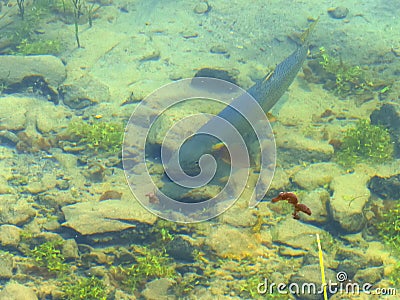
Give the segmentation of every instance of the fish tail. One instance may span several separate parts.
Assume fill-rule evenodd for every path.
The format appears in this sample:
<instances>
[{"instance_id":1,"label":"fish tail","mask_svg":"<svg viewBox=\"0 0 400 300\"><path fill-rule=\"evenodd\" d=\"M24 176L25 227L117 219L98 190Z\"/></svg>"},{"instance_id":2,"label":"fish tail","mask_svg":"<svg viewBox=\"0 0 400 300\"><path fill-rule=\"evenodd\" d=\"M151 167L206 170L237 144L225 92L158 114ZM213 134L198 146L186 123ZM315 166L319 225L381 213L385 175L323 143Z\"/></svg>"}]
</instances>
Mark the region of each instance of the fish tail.
<instances>
[{"instance_id":1,"label":"fish tail","mask_svg":"<svg viewBox=\"0 0 400 300\"><path fill-rule=\"evenodd\" d=\"M300 39L300 41L303 45L304 44L307 42L310 35L313 31L314 31L315 27L319 21L320 17L319 17L301 34Z\"/></svg>"}]
</instances>

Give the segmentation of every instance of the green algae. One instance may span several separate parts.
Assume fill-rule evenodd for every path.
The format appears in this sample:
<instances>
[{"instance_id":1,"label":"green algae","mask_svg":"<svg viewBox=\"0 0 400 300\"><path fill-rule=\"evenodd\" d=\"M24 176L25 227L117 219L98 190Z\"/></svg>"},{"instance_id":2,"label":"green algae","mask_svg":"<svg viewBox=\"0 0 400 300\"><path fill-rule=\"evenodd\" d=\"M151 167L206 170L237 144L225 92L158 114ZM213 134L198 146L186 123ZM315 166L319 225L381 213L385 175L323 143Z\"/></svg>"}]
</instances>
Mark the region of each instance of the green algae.
<instances>
[{"instance_id":1,"label":"green algae","mask_svg":"<svg viewBox=\"0 0 400 300\"><path fill-rule=\"evenodd\" d=\"M369 79L367 74L361 67L357 65L353 66L349 64L344 63L341 59L336 58L328 54L327 53L324 47L321 47L317 56L319 63L327 74L326 75L333 77L335 82L334 89L335 93L340 97L344 98L350 95L362 94L373 89L374 83Z\"/></svg>"},{"instance_id":2,"label":"green algae","mask_svg":"<svg viewBox=\"0 0 400 300\"><path fill-rule=\"evenodd\" d=\"M69 272L69 266L65 262L64 257L61 252L61 247L64 241L60 240L55 241L49 241L35 247L31 250L29 254L40 267L46 267L49 272L57 274L59 277L66 276Z\"/></svg>"},{"instance_id":3,"label":"green algae","mask_svg":"<svg viewBox=\"0 0 400 300\"><path fill-rule=\"evenodd\" d=\"M172 259L168 257L164 250L152 249L145 247L136 248L136 253L135 258L136 262L130 266L118 266L113 268L112 272L121 279L121 281L123 288L129 291L135 291L141 288L150 280L158 278L168 278L173 279L177 276Z\"/></svg>"},{"instance_id":4,"label":"green algae","mask_svg":"<svg viewBox=\"0 0 400 300\"><path fill-rule=\"evenodd\" d=\"M336 160L341 164L345 166L351 166L358 162L364 162L381 163L389 160L393 158L393 152L394 150L392 141L388 130L380 126L370 124L369 120L359 120L355 127L349 129L344 133L344 137L340 148L336 154Z\"/></svg>"},{"instance_id":5,"label":"green algae","mask_svg":"<svg viewBox=\"0 0 400 300\"><path fill-rule=\"evenodd\" d=\"M96 151L101 151L109 153L117 153L121 150L123 138L124 130L122 123L112 122L94 121L91 123L87 123L81 120L71 122L68 127L68 132L72 135L78 140L78 144L85 145L88 149Z\"/></svg>"},{"instance_id":6,"label":"green algae","mask_svg":"<svg viewBox=\"0 0 400 300\"><path fill-rule=\"evenodd\" d=\"M33 55L56 54L60 53L61 49L61 41L59 40L50 40L45 39L37 40L33 40L31 41L27 39L23 39L16 48L18 49L17 52L18 54L27 55Z\"/></svg>"},{"instance_id":7,"label":"green algae","mask_svg":"<svg viewBox=\"0 0 400 300\"><path fill-rule=\"evenodd\" d=\"M400 202L394 208L390 209L382 215L382 221L378 222L376 226L378 230L379 235L383 240L395 253L400 258Z\"/></svg>"},{"instance_id":8,"label":"green algae","mask_svg":"<svg viewBox=\"0 0 400 300\"><path fill-rule=\"evenodd\" d=\"M105 285L102 280L99 279L94 276L91 277L82 277L74 278L73 282L72 280L64 283L62 288L63 294L62 298L70 300L90 299L97 300L107 300L108 292Z\"/></svg>"}]
</instances>

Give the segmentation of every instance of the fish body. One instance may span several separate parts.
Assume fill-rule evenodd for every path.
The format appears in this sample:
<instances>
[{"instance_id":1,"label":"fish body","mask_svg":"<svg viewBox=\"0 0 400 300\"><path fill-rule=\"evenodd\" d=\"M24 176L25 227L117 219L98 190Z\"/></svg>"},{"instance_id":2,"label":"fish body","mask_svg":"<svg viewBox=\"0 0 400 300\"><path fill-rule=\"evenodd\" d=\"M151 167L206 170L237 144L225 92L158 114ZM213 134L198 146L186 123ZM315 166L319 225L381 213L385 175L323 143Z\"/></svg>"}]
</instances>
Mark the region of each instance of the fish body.
<instances>
[{"instance_id":1,"label":"fish body","mask_svg":"<svg viewBox=\"0 0 400 300\"><path fill-rule=\"evenodd\" d=\"M207 154L214 155L216 146L222 142L217 138L205 132L211 132L217 134L225 130L219 121L225 120L231 124L244 137L246 145L255 139L256 137L251 124L238 111L246 111L248 104L248 98L239 96L229 105L220 112L217 116L213 118L199 129L198 134L196 134L184 142L179 151L179 165L186 174L190 176L196 176L202 172L207 177L210 173L206 164L201 165L199 162L201 157ZM302 66L307 56L308 48L307 38L310 32L315 27L316 21L310 27L303 35L301 39L302 41L295 51L280 63L276 67L272 74L268 74L261 80L248 89L247 93L253 97L261 107L265 114L276 104L291 84ZM221 159L217 159L216 173L213 178L218 179L225 176L229 171L231 166ZM170 168L167 163L167 170L173 174L174 170ZM172 188L176 194L178 190L176 186ZM169 189L169 185L166 185L163 191ZM224 140L223 142L230 142Z\"/></svg>"}]
</instances>

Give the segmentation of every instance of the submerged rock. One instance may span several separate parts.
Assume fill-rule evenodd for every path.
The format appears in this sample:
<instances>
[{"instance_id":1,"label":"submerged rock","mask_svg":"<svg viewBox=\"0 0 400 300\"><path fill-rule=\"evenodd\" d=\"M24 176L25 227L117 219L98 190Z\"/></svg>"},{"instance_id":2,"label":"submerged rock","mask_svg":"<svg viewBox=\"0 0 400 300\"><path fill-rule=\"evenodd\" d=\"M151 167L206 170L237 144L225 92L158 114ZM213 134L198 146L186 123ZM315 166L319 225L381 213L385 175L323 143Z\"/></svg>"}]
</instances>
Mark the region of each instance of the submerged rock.
<instances>
[{"instance_id":1,"label":"submerged rock","mask_svg":"<svg viewBox=\"0 0 400 300\"><path fill-rule=\"evenodd\" d=\"M195 248L192 246L190 242L180 236L178 236L171 240L166 246L166 252L169 256L179 260L189 261L193 261L194 255L193 257L193 252Z\"/></svg>"},{"instance_id":2,"label":"submerged rock","mask_svg":"<svg viewBox=\"0 0 400 300\"><path fill-rule=\"evenodd\" d=\"M36 300L38 299L35 293L32 288L22 285L22 284L10 282L6 286L0 293L0 300L22 300L20 299L29 300Z\"/></svg>"},{"instance_id":3,"label":"submerged rock","mask_svg":"<svg viewBox=\"0 0 400 300\"><path fill-rule=\"evenodd\" d=\"M7 86L13 84L20 83L23 79L34 75L42 77L50 85L56 88L66 79L66 70L64 65L60 59L54 56L48 55L17 56L15 55L2 55L0 58L0 81Z\"/></svg>"},{"instance_id":4,"label":"submerged rock","mask_svg":"<svg viewBox=\"0 0 400 300\"><path fill-rule=\"evenodd\" d=\"M19 244L21 236L22 229L18 227L17 226L4 224L0 226L0 242L2 247L11 247L16 248Z\"/></svg>"},{"instance_id":5,"label":"submerged rock","mask_svg":"<svg viewBox=\"0 0 400 300\"><path fill-rule=\"evenodd\" d=\"M12 195L0 195L0 223L6 223L16 225L21 225L26 223L32 219L36 214L35 208L34 210L31 204L26 201L28 200Z\"/></svg>"},{"instance_id":6,"label":"submerged rock","mask_svg":"<svg viewBox=\"0 0 400 300\"><path fill-rule=\"evenodd\" d=\"M72 82L66 81L60 88L60 93L63 99L65 105L72 109L81 109L103 102L108 102L110 95L109 87L105 84L98 80L88 75L86 75L77 80Z\"/></svg>"},{"instance_id":7,"label":"submerged rock","mask_svg":"<svg viewBox=\"0 0 400 300\"><path fill-rule=\"evenodd\" d=\"M328 142L306 138L298 132L295 132L292 127L281 127L276 129L277 135L276 142L276 146L280 153L280 160L288 164L298 164L305 161L318 162L324 162L330 161L334 153L334 148Z\"/></svg>"},{"instance_id":8,"label":"submerged rock","mask_svg":"<svg viewBox=\"0 0 400 300\"><path fill-rule=\"evenodd\" d=\"M227 71L222 69L212 68L203 68L199 70L198 70L194 76L195 77L207 77L219 79L227 81L236 85L238 85L237 77L239 73L240 72L236 70ZM198 81L192 81L192 86L194 85L195 86ZM209 84L210 83L207 83L207 88Z\"/></svg>"},{"instance_id":9,"label":"submerged rock","mask_svg":"<svg viewBox=\"0 0 400 300\"><path fill-rule=\"evenodd\" d=\"M345 7L341 6L337 7L328 9L328 13L332 18L337 19L341 19L345 18L348 14L349 13L349 9Z\"/></svg>"},{"instance_id":10,"label":"submerged rock","mask_svg":"<svg viewBox=\"0 0 400 300\"><path fill-rule=\"evenodd\" d=\"M365 174L354 173L352 174L346 174L334 178L331 184L331 188L335 191L329 202L330 214L331 219L339 225L341 229L349 233L361 231L366 222L363 210L370 196L370 192L367 187L367 183L369 179L369 176Z\"/></svg>"},{"instance_id":11,"label":"submerged rock","mask_svg":"<svg viewBox=\"0 0 400 300\"><path fill-rule=\"evenodd\" d=\"M242 230L228 225L222 225L213 228L211 233L207 239L205 240L205 244L211 248L219 257L227 258L242 259L249 256L253 257L257 257L259 255L263 255L264 249L254 237L253 235L250 235Z\"/></svg>"},{"instance_id":12,"label":"submerged rock","mask_svg":"<svg viewBox=\"0 0 400 300\"><path fill-rule=\"evenodd\" d=\"M383 105L378 109L373 112L370 117L371 121L371 124L375 125L379 125L384 127L388 129L392 140L394 143L394 155L396 158L400 158L400 109L398 105L388 103Z\"/></svg>"},{"instance_id":13,"label":"submerged rock","mask_svg":"<svg viewBox=\"0 0 400 300\"><path fill-rule=\"evenodd\" d=\"M354 281L359 283L362 284L368 283L369 284L374 284L381 280L382 279L384 275L384 271L383 267L377 267L373 268L369 268L360 270L358 270L354 277Z\"/></svg>"},{"instance_id":14,"label":"submerged rock","mask_svg":"<svg viewBox=\"0 0 400 300\"><path fill-rule=\"evenodd\" d=\"M159 278L161 279L156 279L146 284L146 288L141 292L141 296L148 300L170 300L177 299L177 298L169 293L168 290L171 286L175 284L175 282L173 279L165 278Z\"/></svg>"},{"instance_id":15,"label":"submerged rock","mask_svg":"<svg viewBox=\"0 0 400 300\"><path fill-rule=\"evenodd\" d=\"M302 217L303 220L319 223L326 223L328 220L327 203L329 202L330 196L328 191L322 188L318 188L305 195L304 199L301 200L302 203L309 207L312 211L312 215L310 216L303 214Z\"/></svg>"},{"instance_id":16,"label":"submerged rock","mask_svg":"<svg viewBox=\"0 0 400 300\"><path fill-rule=\"evenodd\" d=\"M273 242L282 245L288 246L295 249L311 250L316 240L316 234L319 233L320 235L324 232L320 228L313 226L305 224L288 216L289 218L277 224L271 231Z\"/></svg>"},{"instance_id":17,"label":"submerged rock","mask_svg":"<svg viewBox=\"0 0 400 300\"><path fill-rule=\"evenodd\" d=\"M290 278L290 284L293 284L295 287L299 287L299 291L295 293L297 297L296 299L318 300L323 298L322 295L317 293L321 288L321 272L320 267L317 263L313 265L307 265L298 270L298 272ZM326 282L331 282L332 284L337 282L336 275L334 271L325 268L325 274ZM304 293L302 293L302 287L306 287ZM313 291L313 285L316 288ZM311 290L306 290L309 288ZM328 291L329 294L329 288Z\"/></svg>"},{"instance_id":18,"label":"submerged rock","mask_svg":"<svg viewBox=\"0 0 400 300\"><path fill-rule=\"evenodd\" d=\"M14 263L12 255L9 253L3 253L5 254L0 254L0 279L8 279L12 277L13 275Z\"/></svg>"},{"instance_id":19,"label":"submerged rock","mask_svg":"<svg viewBox=\"0 0 400 300\"><path fill-rule=\"evenodd\" d=\"M229 58L229 51L224 45L216 44L218 45L213 45L210 49L210 53L215 54L221 54L225 55L225 57Z\"/></svg>"},{"instance_id":20,"label":"submerged rock","mask_svg":"<svg viewBox=\"0 0 400 300\"><path fill-rule=\"evenodd\" d=\"M333 163L315 163L300 171L295 174L293 178L293 181L300 186L308 190L312 190L317 188L322 187L330 183L334 177L340 175L343 171L337 164Z\"/></svg>"},{"instance_id":21,"label":"submerged rock","mask_svg":"<svg viewBox=\"0 0 400 300\"><path fill-rule=\"evenodd\" d=\"M65 206L62 208L66 221L62 225L73 229L83 235L90 235L107 233L112 232L117 232L132 228L135 228L138 223L152 224L156 221L156 216L146 211L137 201L115 200L106 200L99 202L86 202Z\"/></svg>"},{"instance_id":22,"label":"submerged rock","mask_svg":"<svg viewBox=\"0 0 400 300\"><path fill-rule=\"evenodd\" d=\"M194 7L194 12L197 14L203 14L207 13L211 10L211 6L209 5L207 1L203 1L199 3Z\"/></svg>"},{"instance_id":23,"label":"submerged rock","mask_svg":"<svg viewBox=\"0 0 400 300\"><path fill-rule=\"evenodd\" d=\"M369 264L368 258L365 254L361 249L346 247L340 247L336 252L335 256L335 260L339 261L338 270L343 271L348 275L349 279L353 278L358 269L364 268L366 264Z\"/></svg>"},{"instance_id":24,"label":"submerged rock","mask_svg":"<svg viewBox=\"0 0 400 300\"><path fill-rule=\"evenodd\" d=\"M1 97L1 106L0 116L2 128L0 134L0 143L3 143L14 146L20 151L25 152L33 152L45 149L49 149L55 142L54 132L60 131L62 127L65 127L65 123L66 117L70 115L66 108L62 106L56 106L51 103L38 98L8 96Z\"/></svg>"},{"instance_id":25,"label":"submerged rock","mask_svg":"<svg viewBox=\"0 0 400 300\"><path fill-rule=\"evenodd\" d=\"M67 239L62 246L62 253L65 259L75 259L79 258L79 252L78 245L74 239Z\"/></svg>"},{"instance_id":26,"label":"submerged rock","mask_svg":"<svg viewBox=\"0 0 400 300\"><path fill-rule=\"evenodd\" d=\"M400 198L400 174L399 174L386 178L381 177L377 176L374 176L370 181L368 185L369 189L380 197L384 199L397 200Z\"/></svg>"},{"instance_id":27,"label":"submerged rock","mask_svg":"<svg viewBox=\"0 0 400 300\"><path fill-rule=\"evenodd\" d=\"M58 104L58 88L66 78L66 70L64 65L60 59L54 56L49 55L27 56L21 56L8 55L4 56L0 56L0 81L6 86L5 93L25 92L29 90L39 94Z\"/></svg>"}]
</instances>

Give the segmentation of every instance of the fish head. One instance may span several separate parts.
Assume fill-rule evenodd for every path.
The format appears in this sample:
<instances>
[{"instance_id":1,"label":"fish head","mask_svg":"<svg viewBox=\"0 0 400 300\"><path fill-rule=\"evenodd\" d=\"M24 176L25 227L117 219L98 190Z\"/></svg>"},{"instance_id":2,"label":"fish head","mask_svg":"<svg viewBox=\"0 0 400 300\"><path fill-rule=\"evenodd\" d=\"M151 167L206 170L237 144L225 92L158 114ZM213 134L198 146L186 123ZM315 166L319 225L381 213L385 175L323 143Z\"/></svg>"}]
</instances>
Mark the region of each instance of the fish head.
<instances>
[{"instance_id":1,"label":"fish head","mask_svg":"<svg viewBox=\"0 0 400 300\"><path fill-rule=\"evenodd\" d=\"M178 151L174 152L165 166L165 173L170 180L188 187L199 187L211 181L216 173L218 162L212 155L213 150L212 145L219 141L211 136L202 134L198 134L185 141L181 146Z\"/></svg>"}]
</instances>

